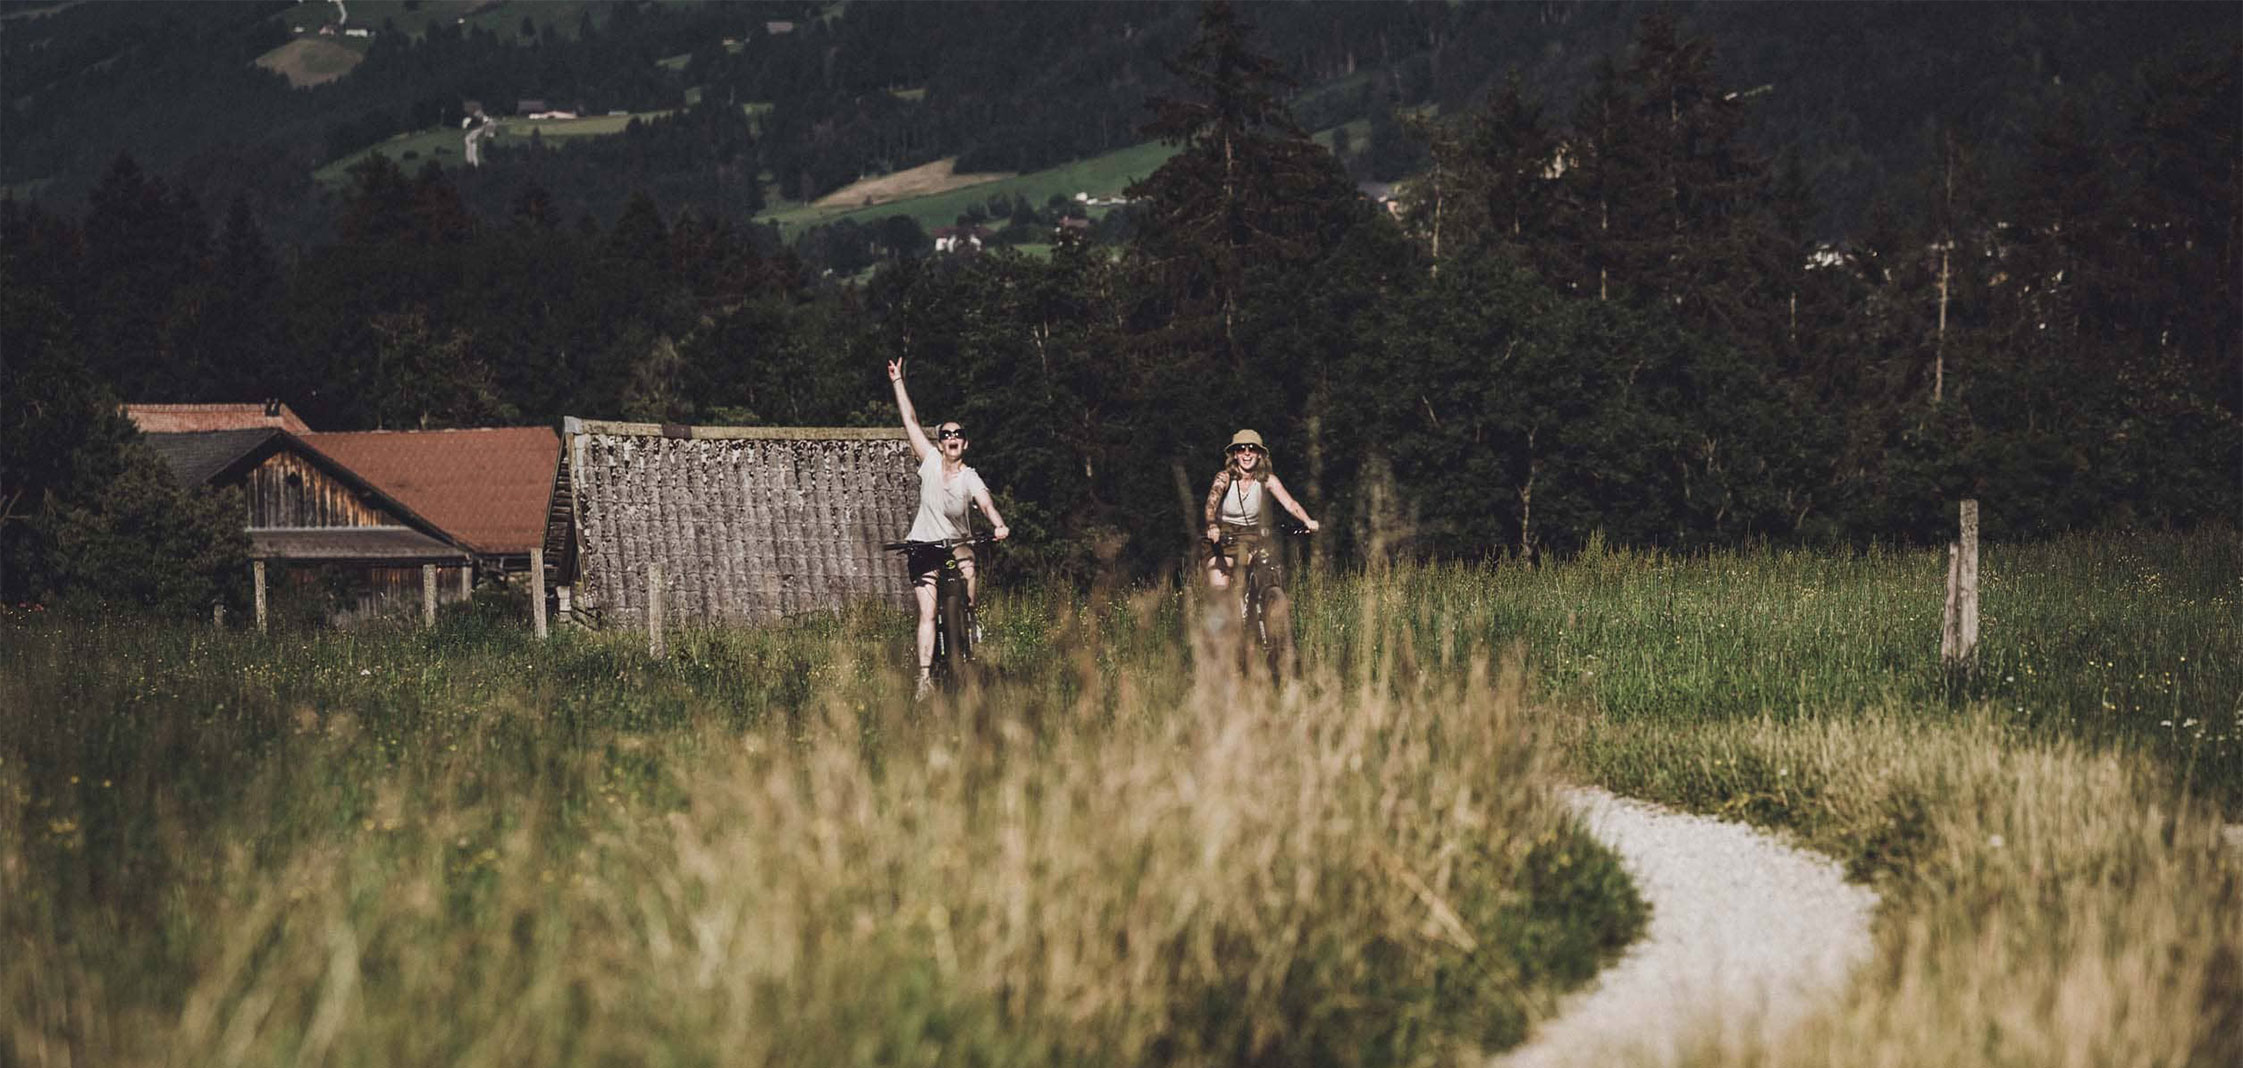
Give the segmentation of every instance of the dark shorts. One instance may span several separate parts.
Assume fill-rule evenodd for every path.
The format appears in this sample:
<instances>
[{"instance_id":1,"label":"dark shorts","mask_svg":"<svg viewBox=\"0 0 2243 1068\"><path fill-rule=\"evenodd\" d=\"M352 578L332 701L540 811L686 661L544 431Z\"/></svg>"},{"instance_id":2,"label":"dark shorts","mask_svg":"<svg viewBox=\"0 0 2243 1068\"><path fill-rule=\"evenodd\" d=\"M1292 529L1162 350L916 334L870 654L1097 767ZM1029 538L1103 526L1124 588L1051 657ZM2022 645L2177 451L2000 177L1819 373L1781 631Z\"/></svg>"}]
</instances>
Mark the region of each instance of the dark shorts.
<instances>
[{"instance_id":1,"label":"dark shorts","mask_svg":"<svg viewBox=\"0 0 2243 1068\"><path fill-rule=\"evenodd\" d=\"M969 562L975 558L971 545L960 545L948 550L932 548L916 548L909 551L906 556L907 568L914 586L933 585L946 557L953 556L959 560Z\"/></svg>"}]
</instances>

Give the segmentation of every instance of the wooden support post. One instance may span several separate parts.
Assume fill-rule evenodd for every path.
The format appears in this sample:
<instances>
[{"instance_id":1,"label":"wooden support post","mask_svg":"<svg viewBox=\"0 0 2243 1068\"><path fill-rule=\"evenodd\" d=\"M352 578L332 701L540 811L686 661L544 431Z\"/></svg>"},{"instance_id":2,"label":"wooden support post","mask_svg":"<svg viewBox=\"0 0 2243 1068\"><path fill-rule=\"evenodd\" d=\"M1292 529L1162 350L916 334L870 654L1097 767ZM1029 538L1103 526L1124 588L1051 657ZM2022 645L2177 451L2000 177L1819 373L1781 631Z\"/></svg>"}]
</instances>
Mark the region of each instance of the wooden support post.
<instances>
[{"instance_id":1,"label":"wooden support post","mask_svg":"<svg viewBox=\"0 0 2243 1068\"><path fill-rule=\"evenodd\" d=\"M1979 570L1978 539L1979 520L1978 500L1961 501L1959 513L1959 538L1951 544L1941 644L1942 665L1951 668L1967 668L1975 665L1975 655L1979 634L1978 578Z\"/></svg>"},{"instance_id":2,"label":"wooden support post","mask_svg":"<svg viewBox=\"0 0 2243 1068\"><path fill-rule=\"evenodd\" d=\"M548 625L545 598L544 553L540 545L531 549L530 568L533 624L535 636L542 640L548 636Z\"/></svg>"},{"instance_id":3,"label":"wooden support post","mask_svg":"<svg viewBox=\"0 0 2243 1068\"><path fill-rule=\"evenodd\" d=\"M267 633L268 621L266 575L266 561L256 559L252 563L254 598L254 609L256 628L260 634Z\"/></svg>"},{"instance_id":4,"label":"wooden support post","mask_svg":"<svg viewBox=\"0 0 2243 1068\"><path fill-rule=\"evenodd\" d=\"M436 622L437 610L437 589L436 564L424 564L422 568L423 604L423 628L433 628Z\"/></svg>"},{"instance_id":5,"label":"wooden support post","mask_svg":"<svg viewBox=\"0 0 2243 1068\"><path fill-rule=\"evenodd\" d=\"M558 584L555 590L558 621L563 625L570 625L573 620L573 587L568 584Z\"/></svg>"},{"instance_id":6,"label":"wooden support post","mask_svg":"<svg viewBox=\"0 0 2243 1068\"><path fill-rule=\"evenodd\" d=\"M472 598L474 575L474 564L472 560L461 566L459 589L460 597L463 602Z\"/></svg>"},{"instance_id":7,"label":"wooden support post","mask_svg":"<svg viewBox=\"0 0 2243 1068\"><path fill-rule=\"evenodd\" d=\"M647 603L650 655L658 660L666 657L666 645L663 630L663 573L660 563L649 563L647 570Z\"/></svg>"}]
</instances>

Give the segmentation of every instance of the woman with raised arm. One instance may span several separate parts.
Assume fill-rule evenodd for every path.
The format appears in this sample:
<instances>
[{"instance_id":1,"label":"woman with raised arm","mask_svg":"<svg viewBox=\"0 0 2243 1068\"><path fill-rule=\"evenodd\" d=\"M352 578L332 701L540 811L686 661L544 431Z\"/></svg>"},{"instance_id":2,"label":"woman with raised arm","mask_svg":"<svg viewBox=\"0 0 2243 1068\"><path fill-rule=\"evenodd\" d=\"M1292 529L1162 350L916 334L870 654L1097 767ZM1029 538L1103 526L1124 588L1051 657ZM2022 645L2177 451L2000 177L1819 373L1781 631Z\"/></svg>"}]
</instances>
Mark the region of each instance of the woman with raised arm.
<instances>
[{"instance_id":1,"label":"woman with raised arm","mask_svg":"<svg viewBox=\"0 0 2243 1068\"><path fill-rule=\"evenodd\" d=\"M968 537L969 503L978 507L992 524L994 539L1003 540L1010 534L978 473L961 459L969 446L963 427L953 420L937 426L935 442L930 442L919 422L904 381L903 360L888 360L887 368L903 424L919 465L919 506L907 540L935 542ZM932 687L931 670L934 649L937 578L944 556L943 551L915 551L906 558L919 613L916 646L919 672L915 698L923 698ZM969 606L975 602L976 584L972 546L957 545L946 551L955 554L966 580Z\"/></svg>"}]
</instances>

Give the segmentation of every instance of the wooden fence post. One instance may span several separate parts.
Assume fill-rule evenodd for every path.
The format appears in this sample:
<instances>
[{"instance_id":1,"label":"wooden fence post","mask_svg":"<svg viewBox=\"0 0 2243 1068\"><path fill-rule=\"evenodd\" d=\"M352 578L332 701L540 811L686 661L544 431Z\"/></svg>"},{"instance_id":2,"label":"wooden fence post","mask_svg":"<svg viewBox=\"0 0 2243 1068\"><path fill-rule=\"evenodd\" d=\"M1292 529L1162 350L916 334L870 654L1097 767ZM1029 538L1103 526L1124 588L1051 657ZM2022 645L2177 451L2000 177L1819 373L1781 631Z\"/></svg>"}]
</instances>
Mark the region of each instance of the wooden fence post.
<instances>
[{"instance_id":1,"label":"wooden fence post","mask_svg":"<svg viewBox=\"0 0 2243 1068\"><path fill-rule=\"evenodd\" d=\"M1950 545L1947 591L1941 642L1942 664L1949 668L1967 668L1975 665L1975 655L1979 634L1978 579L1979 567L1978 542L1979 518L1978 500L1970 499L1961 502L1959 512L1959 538Z\"/></svg>"},{"instance_id":2,"label":"wooden fence post","mask_svg":"<svg viewBox=\"0 0 2243 1068\"><path fill-rule=\"evenodd\" d=\"M423 629L435 627L437 612L437 589L436 564L423 564L422 568L423 606Z\"/></svg>"},{"instance_id":3,"label":"wooden fence post","mask_svg":"<svg viewBox=\"0 0 2243 1068\"><path fill-rule=\"evenodd\" d=\"M647 570L647 603L650 655L658 660L666 657L666 646L663 630L663 573L660 563L649 563Z\"/></svg>"},{"instance_id":4,"label":"wooden fence post","mask_svg":"<svg viewBox=\"0 0 2243 1068\"><path fill-rule=\"evenodd\" d=\"M268 622L266 573L266 561L256 559L252 564L254 595L254 609L256 628L261 635L267 632Z\"/></svg>"},{"instance_id":5,"label":"wooden fence post","mask_svg":"<svg viewBox=\"0 0 2243 1068\"><path fill-rule=\"evenodd\" d=\"M544 555L542 546L532 547L530 565L533 624L536 637L542 640L548 636L548 626L545 599Z\"/></svg>"}]
</instances>

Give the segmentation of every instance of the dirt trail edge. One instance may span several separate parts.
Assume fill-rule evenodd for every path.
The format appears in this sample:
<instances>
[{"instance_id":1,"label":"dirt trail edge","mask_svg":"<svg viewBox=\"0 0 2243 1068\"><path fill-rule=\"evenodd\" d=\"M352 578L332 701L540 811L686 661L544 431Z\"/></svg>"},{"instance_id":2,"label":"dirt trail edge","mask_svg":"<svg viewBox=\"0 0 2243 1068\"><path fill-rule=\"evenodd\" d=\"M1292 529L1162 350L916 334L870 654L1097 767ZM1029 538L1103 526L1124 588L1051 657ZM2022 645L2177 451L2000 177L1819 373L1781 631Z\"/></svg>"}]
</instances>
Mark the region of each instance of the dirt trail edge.
<instances>
[{"instance_id":1,"label":"dirt trail edge","mask_svg":"<svg viewBox=\"0 0 2243 1068\"><path fill-rule=\"evenodd\" d=\"M1503 1068L1675 1064L1688 1049L1771 1040L1841 993L1854 968L1869 960L1875 892L1847 882L1837 863L1740 824L1684 814L1592 789L1572 788L1560 791L1594 836L1615 850L1653 909L1648 931L1638 943L1519 1046L1492 1060Z\"/></svg>"}]
</instances>

